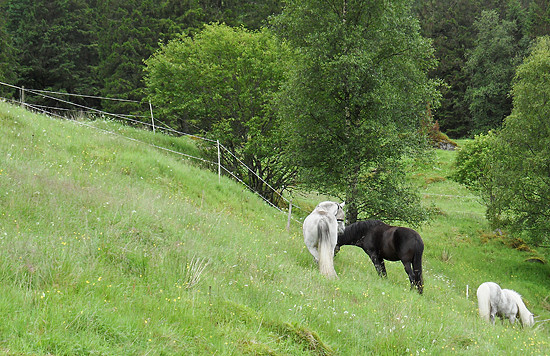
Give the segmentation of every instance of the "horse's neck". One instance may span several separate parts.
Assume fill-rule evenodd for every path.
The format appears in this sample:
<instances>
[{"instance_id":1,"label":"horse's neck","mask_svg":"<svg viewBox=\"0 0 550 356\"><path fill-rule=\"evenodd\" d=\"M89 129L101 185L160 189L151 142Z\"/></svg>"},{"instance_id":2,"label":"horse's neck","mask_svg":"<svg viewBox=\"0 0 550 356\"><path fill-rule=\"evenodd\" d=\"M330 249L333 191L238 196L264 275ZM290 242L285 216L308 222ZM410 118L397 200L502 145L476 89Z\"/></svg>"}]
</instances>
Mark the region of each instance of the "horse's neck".
<instances>
[{"instance_id":1,"label":"horse's neck","mask_svg":"<svg viewBox=\"0 0 550 356\"><path fill-rule=\"evenodd\" d=\"M338 245L340 246L354 244L353 240L352 242L353 235L347 227L342 234L338 234L337 246Z\"/></svg>"},{"instance_id":2,"label":"horse's neck","mask_svg":"<svg viewBox=\"0 0 550 356\"><path fill-rule=\"evenodd\" d=\"M514 305L517 305L515 296L511 292L511 291L506 289L502 289L501 292L501 296L500 305L501 309L508 311L512 309Z\"/></svg>"},{"instance_id":3,"label":"horse's neck","mask_svg":"<svg viewBox=\"0 0 550 356\"><path fill-rule=\"evenodd\" d=\"M357 225L353 224L349 225L345 228L343 233L338 235L338 242L337 244L341 246L344 245L355 245L357 241L361 236L361 235L357 228Z\"/></svg>"},{"instance_id":4,"label":"horse's neck","mask_svg":"<svg viewBox=\"0 0 550 356\"><path fill-rule=\"evenodd\" d=\"M521 320L523 325L530 325L530 320L531 312L527 308L524 303L521 297L517 292L510 290L503 290L503 300L506 304L506 308L512 311L515 309Z\"/></svg>"},{"instance_id":5,"label":"horse's neck","mask_svg":"<svg viewBox=\"0 0 550 356\"><path fill-rule=\"evenodd\" d=\"M366 235L367 231L369 231L382 222L372 220L368 220L366 221L360 221L350 225L346 227L343 234L338 235L338 245L356 245L356 243Z\"/></svg>"},{"instance_id":6,"label":"horse's neck","mask_svg":"<svg viewBox=\"0 0 550 356\"><path fill-rule=\"evenodd\" d=\"M531 314L532 314L527 308L522 299L518 293L516 303L518 308L518 312L523 325L525 326L531 324Z\"/></svg>"}]
</instances>

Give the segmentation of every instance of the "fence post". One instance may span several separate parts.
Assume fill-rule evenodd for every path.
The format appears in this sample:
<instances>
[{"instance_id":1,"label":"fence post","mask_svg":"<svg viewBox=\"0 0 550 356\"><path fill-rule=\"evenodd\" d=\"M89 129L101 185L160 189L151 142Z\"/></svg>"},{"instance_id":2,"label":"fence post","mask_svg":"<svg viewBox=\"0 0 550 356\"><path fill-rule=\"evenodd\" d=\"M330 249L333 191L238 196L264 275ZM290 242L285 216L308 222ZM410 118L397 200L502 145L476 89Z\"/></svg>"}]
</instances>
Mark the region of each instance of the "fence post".
<instances>
[{"instance_id":1,"label":"fence post","mask_svg":"<svg viewBox=\"0 0 550 356\"><path fill-rule=\"evenodd\" d=\"M292 198L289 203L289 207L288 216L287 224L286 228L289 233L290 231L291 214L292 210Z\"/></svg>"},{"instance_id":2,"label":"fence post","mask_svg":"<svg viewBox=\"0 0 550 356\"><path fill-rule=\"evenodd\" d=\"M218 162L218 173L219 183L221 183L221 166L220 149L220 145L219 140L217 140L217 144Z\"/></svg>"},{"instance_id":3,"label":"fence post","mask_svg":"<svg viewBox=\"0 0 550 356\"><path fill-rule=\"evenodd\" d=\"M153 112L152 107L151 101L149 99L149 104L150 112L151 116L152 126L153 133L155 133L155 128Z\"/></svg>"},{"instance_id":4,"label":"fence post","mask_svg":"<svg viewBox=\"0 0 550 356\"><path fill-rule=\"evenodd\" d=\"M20 96L20 104L23 106L25 103L25 91L24 86L21 87Z\"/></svg>"}]
</instances>

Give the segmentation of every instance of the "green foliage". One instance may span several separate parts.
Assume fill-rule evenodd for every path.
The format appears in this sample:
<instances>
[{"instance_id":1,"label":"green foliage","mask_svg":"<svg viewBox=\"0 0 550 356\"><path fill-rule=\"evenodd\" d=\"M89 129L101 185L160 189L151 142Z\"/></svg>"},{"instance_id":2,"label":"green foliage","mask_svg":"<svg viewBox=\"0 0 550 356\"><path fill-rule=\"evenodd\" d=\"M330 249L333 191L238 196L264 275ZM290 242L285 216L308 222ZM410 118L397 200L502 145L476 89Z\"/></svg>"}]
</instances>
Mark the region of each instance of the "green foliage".
<instances>
[{"instance_id":1,"label":"green foliage","mask_svg":"<svg viewBox=\"0 0 550 356\"><path fill-rule=\"evenodd\" d=\"M0 26L0 66L10 70L0 70L10 84L23 85L27 88L42 89L119 98L141 101L146 97L143 80L143 61L159 48L159 43L166 43L182 33L195 34L204 24L215 22L257 30L267 26L268 18L281 12L283 2L279 0L233 1L205 0L165 0L153 1L121 0L99 1L71 0L34 1L24 0L1 0L0 12L5 20ZM543 0L514 0L500 1L444 0L436 1L414 0L414 14L419 20L423 35L432 39L438 64L430 73L430 78L443 80L441 107L434 111L434 119L440 123L442 131L454 138L466 136L477 129L470 118L470 101L463 100L472 80L470 73L466 71L467 53L475 48L476 31L472 31L474 21L485 10L496 10L503 22L515 24L514 42L523 52L532 39L549 33L548 4ZM78 98L77 103L112 112L126 114L148 114L147 107L139 103L105 101L89 98ZM476 80L470 91L472 98L477 98L474 112L483 113L487 112L480 94L503 92L503 88ZM41 98L35 103L50 104L55 102ZM373 22L377 21L377 10L373 10ZM14 91L7 91L4 96L14 96ZM354 2L347 1L348 7L352 9ZM488 77L495 79L490 71ZM378 45L374 39L372 45Z\"/></svg>"},{"instance_id":2,"label":"green foliage","mask_svg":"<svg viewBox=\"0 0 550 356\"><path fill-rule=\"evenodd\" d=\"M548 73L550 69L550 38L544 37L539 39L530 54L518 68L513 88L513 109L511 115L506 118L502 129L496 134L491 132L487 135L476 136L475 140L466 144L458 154L456 160L457 169L453 176L459 182L479 192L484 199L487 207L487 216L493 227L510 229L517 237L525 237L532 243L537 244L548 241L550 237L550 230L547 223L550 213L548 206L550 195L548 176L550 166L548 162L550 142L550 130L547 123L550 110L548 95L550 88Z\"/></svg>"},{"instance_id":3,"label":"green foliage","mask_svg":"<svg viewBox=\"0 0 550 356\"><path fill-rule=\"evenodd\" d=\"M434 112L434 118L439 122L441 129L452 137L464 137L469 131L468 108L462 99L465 95L466 85L468 79L463 70L466 60L466 50L473 47L474 40L472 28L474 19L479 13L479 3L468 0L457 0L424 1L417 0L415 9L421 25L423 35L432 39L435 50L435 55L438 60L437 66L431 73L431 78L439 78L445 82L446 86L442 87L442 94L441 107Z\"/></svg>"},{"instance_id":4,"label":"green foliage","mask_svg":"<svg viewBox=\"0 0 550 356\"><path fill-rule=\"evenodd\" d=\"M29 88L35 88L58 91L66 91L84 94L93 94L97 83L90 70L90 66L97 62L97 49L94 44L96 40L94 17L90 5L85 0L39 0L37 1L8 1L3 5L6 10L7 28L12 37L15 51L17 80L14 84L23 85ZM40 99L42 103L47 103L46 99Z\"/></svg>"},{"instance_id":5,"label":"green foliage","mask_svg":"<svg viewBox=\"0 0 550 356\"><path fill-rule=\"evenodd\" d=\"M550 35L550 5L547 1L543 0L533 0L528 2L526 21L527 32L531 38L536 38L541 36Z\"/></svg>"},{"instance_id":6,"label":"green foliage","mask_svg":"<svg viewBox=\"0 0 550 356\"><path fill-rule=\"evenodd\" d=\"M11 37L7 30L5 20L0 23L0 81L7 83L13 83L15 79L15 74L12 69L15 64L15 59L13 55L13 47ZM0 88L0 95L6 97L10 90L4 87ZM4 9L0 5L0 15L3 19L6 17Z\"/></svg>"},{"instance_id":7,"label":"green foliage","mask_svg":"<svg viewBox=\"0 0 550 356\"><path fill-rule=\"evenodd\" d=\"M489 217L495 223L501 222L518 233L526 234L532 242L538 243L550 240L550 228L547 223L550 216L550 183L548 173L550 169L550 128L548 124L548 118L550 114L550 101L548 97L550 93L550 38L542 37L536 42L530 54L518 68L513 88L513 110L511 115L506 118L504 126L497 138L497 150L495 154L498 158L494 170L500 194L497 203L501 214L493 214Z\"/></svg>"},{"instance_id":8,"label":"green foliage","mask_svg":"<svg viewBox=\"0 0 550 356\"><path fill-rule=\"evenodd\" d=\"M143 81L143 61L157 49L160 43L165 43L183 32L193 33L204 24L213 21L227 22L236 26L243 25L249 28L260 28L269 16L280 11L280 0L242 1L229 1L168 0L152 1L123 0L101 1L71 0L34 1L22 0L1 0L0 12L5 20L0 26L0 66L10 69L5 81L15 85L23 85L29 89L41 89L109 97L141 101L145 96ZM89 98L79 98L78 103L112 112L125 114L142 113L143 108L140 104L127 101L101 101ZM62 105L57 101L29 99L44 104ZM9 51L8 45L12 46L14 51Z\"/></svg>"},{"instance_id":9,"label":"green foliage","mask_svg":"<svg viewBox=\"0 0 550 356\"><path fill-rule=\"evenodd\" d=\"M489 130L498 128L506 116L510 115L511 107L511 98L508 94L511 87L511 83L515 70L515 59L519 51L513 34L517 31L515 23L499 19L498 12L494 11L483 11L474 24L477 31L477 37L472 51L468 53L465 68L470 78L465 99L468 103L471 123L470 128L475 133L485 132Z\"/></svg>"},{"instance_id":10,"label":"green foliage","mask_svg":"<svg viewBox=\"0 0 550 356\"><path fill-rule=\"evenodd\" d=\"M416 0L415 11L420 21L423 35L433 40L439 62L437 68L430 73L432 77L441 79L448 85L443 88L441 106L434 114L435 119L439 122L443 131L455 138L466 137L472 133L481 132L476 121L469 119L471 108L477 116L495 116L488 108L496 109L501 122L503 118L502 110L493 102L484 103L483 96L498 102L507 101L506 97L495 97L496 93L506 93L510 86L510 81L506 82L503 78L510 75L510 64L502 61L502 53L493 54L485 53L478 55L474 53L480 50L476 44L477 31L472 31L474 24L484 10L498 15L502 20L500 25L488 28L480 35L493 37L506 28L504 37L509 42L509 36L513 35L513 45L516 49L511 58L522 58L530 40L535 37L535 28L544 32L541 27L532 25L534 23L543 24L545 17L543 7L537 6L535 11L533 5L540 1L524 1L518 0L496 1L447 0L433 1ZM489 63L496 58L499 62L494 70L489 66L485 72L478 70L480 77L472 79L472 74L476 72L475 63ZM506 54L510 52L510 44L496 41L483 45L488 52L492 48L502 47ZM472 62L472 53L477 58L468 70L466 65L468 61ZM474 96L478 98L474 106L470 108ZM506 108L510 113L510 102L508 98ZM492 80L483 80L484 73ZM464 100L467 93L472 99ZM516 66L518 62L513 62L512 67Z\"/></svg>"},{"instance_id":11,"label":"green foliage","mask_svg":"<svg viewBox=\"0 0 550 356\"><path fill-rule=\"evenodd\" d=\"M99 36L98 40L99 60L97 67L97 76L101 78L100 87L103 95L138 101L142 100L145 95L143 79L143 61L158 49L159 43L172 39L185 30L192 31L201 25L204 20L204 15L198 2L193 0L183 1L165 0L160 2L129 0L118 0L116 1L102 2L99 6L97 11ZM102 104L106 111L125 114L139 111L141 105L129 102L106 102Z\"/></svg>"},{"instance_id":12,"label":"green foliage","mask_svg":"<svg viewBox=\"0 0 550 356\"><path fill-rule=\"evenodd\" d=\"M411 15L408 1L399 1L386 4L375 2L338 2L336 6L314 0L308 1L288 1L283 13L274 20L275 31L297 52L296 60L279 95L280 112L287 125L293 151L293 161L302 169L301 177L310 187L346 200L351 223L359 216L418 221L421 209L418 204L419 199L407 185L399 162L402 157L419 148L421 139L418 134L421 118L426 116L426 105L437 101L436 83L427 79L426 73L435 63L431 43L419 35L418 23ZM383 200L368 197L383 197Z\"/></svg>"},{"instance_id":13,"label":"green foliage","mask_svg":"<svg viewBox=\"0 0 550 356\"><path fill-rule=\"evenodd\" d=\"M490 171L492 163L495 135L492 130L487 134L482 134L476 135L474 140L465 142L458 151L455 160L455 169L451 177L456 181L475 191L483 191L490 188Z\"/></svg>"},{"instance_id":14,"label":"green foliage","mask_svg":"<svg viewBox=\"0 0 550 356\"><path fill-rule=\"evenodd\" d=\"M259 0L254 1L246 0L218 1L220 0L204 0L200 2L204 10L206 17L211 22L215 22L224 23L230 26L235 27L243 26L252 30L258 30L265 26L269 17L280 12L283 1L279 0Z\"/></svg>"},{"instance_id":15,"label":"green foliage","mask_svg":"<svg viewBox=\"0 0 550 356\"><path fill-rule=\"evenodd\" d=\"M271 101L281 82L286 69L287 55L285 51L267 31L254 32L241 28L232 28L225 25L214 24L207 26L193 37L185 36L170 42L147 61L147 76L146 81L151 100L172 125L176 123L185 132L201 132L218 141L236 156L225 155L223 165L268 199L273 200L273 192L261 179L276 189L281 189L291 182L295 168L282 162L282 153L286 150L285 135L271 105ZM241 162L245 163L254 174L243 168Z\"/></svg>"}]
</instances>

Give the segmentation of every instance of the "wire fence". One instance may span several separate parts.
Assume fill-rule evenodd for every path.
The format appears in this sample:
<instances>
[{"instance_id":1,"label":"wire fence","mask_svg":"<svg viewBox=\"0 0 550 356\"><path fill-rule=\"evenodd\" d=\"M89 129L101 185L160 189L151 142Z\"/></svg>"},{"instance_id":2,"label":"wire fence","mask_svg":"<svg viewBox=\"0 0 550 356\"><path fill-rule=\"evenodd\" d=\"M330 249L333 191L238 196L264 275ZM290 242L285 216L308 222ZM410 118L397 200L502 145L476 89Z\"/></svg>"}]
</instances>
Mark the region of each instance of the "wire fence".
<instances>
[{"instance_id":1,"label":"wire fence","mask_svg":"<svg viewBox=\"0 0 550 356\"><path fill-rule=\"evenodd\" d=\"M302 222L291 215L292 208L296 208L306 213L306 211L293 203L274 188L241 160L235 154L225 147L219 141L179 131L156 119L153 114L153 106L148 102L150 117L143 115L126 115L111 113L57 97L62 96L73 98L78 97L83 98L144 104L135 100L111 98L99 96L77 94L25 88L6 83L0 81L0 85L16 90L20 100L1 98L6 101L18 104L30 110L61 119L70 119L70 114L89 115L99 115L106 118L113 118L136 125L149 128L154 132L159 131L166 134L188 137L215 145L218 152L218 158L217 162L207 160L207 159L139 140L110 130L99 128L82 121L74 121L78 124L85 126L135 142L190 159L193 159L217 168L220 180L222 171L256 194L268 204L282 213L288 213L287 230L291 220L301 224ZM241 179L233 172L221 164L221 158L227 152L245 170L256 177L288 206L287 212L273 203ZM29 94L41 97L50 101L63 104L69 107L46 106L28 103ZM146 117L148 121L143 121Z\"/></svg>"},{"instance_id":2,"label":"wire fence","mask_svg":"<svg viewBox=\"0 0 550 356\"><path fill-rule=\"evenodd\" d=\"M73 121L79 124L85 126L141 144L150 146L160 150L186 158L195 160L217 169L219 178L224 173L238 182L256 194L268 204L282 213L288 214L287 229L289 229L290 221L303 223L292 215L292 209L297 209L308 214L306 210L296 205L274 188L228 149L217 140L211 139L180 131L170 127L160 120L156 120L153 114L153 107L150 102L146 103L151 116L141 115L130 115L110 113L106 111L73 102L69 100L60 98L55 95L73 98L83 98L121 102L127 102L144 105L143 102L132 100L89 95L33 89L29 89L2 82L0 82L0 86L4 86L15 90L20 100L1 98L6 101L21 105L27 109L61 119L71 119L71 114L85 116L99 115L106 118L112 118L150 129L154 132L158 131L167 134L178 136L185 136L197 140L204 141L216 146L217 152L217 162L211 161L207 159L139 140L110 130L104 129L88 124L84 121ZM235 173L221 164L221 158L224 154L228 154L245 170L256 177L289 207L285 210L280 208L244 181ZM67 107L32 104L25 99L30 95L38 96L50 101L63 104ZM460 196L424 193L423 195L454 198L467 198L478 199L478 196Z\"/></svg>"}]
</instances>

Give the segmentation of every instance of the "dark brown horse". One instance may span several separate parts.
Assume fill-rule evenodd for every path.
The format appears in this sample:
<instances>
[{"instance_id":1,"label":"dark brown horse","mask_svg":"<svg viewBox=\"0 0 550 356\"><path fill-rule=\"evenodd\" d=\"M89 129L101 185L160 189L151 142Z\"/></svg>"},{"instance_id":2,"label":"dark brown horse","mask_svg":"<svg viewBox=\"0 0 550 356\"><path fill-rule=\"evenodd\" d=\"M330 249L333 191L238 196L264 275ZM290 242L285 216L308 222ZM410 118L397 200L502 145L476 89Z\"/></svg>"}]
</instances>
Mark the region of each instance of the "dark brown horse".
<instances>
[{"instance_id":1,"label":"dark brown horse","mask_svg":"<svg viewBox=\"0 0 550 356\"><path fill-rule=\"evenodd\" d=\"M417 287L419 293L422 294L423 288L422 268L421 264L424 245L420 236L415 230L404 227L390 226L378 220L367 220L356 222L345 227L344 233L338 235L338 241L334 252L337 253L342 245L352 245L360 247L369 255L378 273L382 277L387 277L384 260L395 261L401 261L410 280L411 288Z\"/></svg>"}]
</instances>

